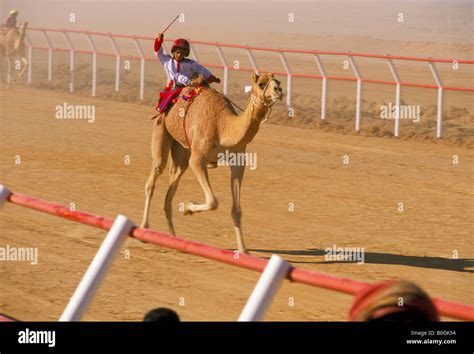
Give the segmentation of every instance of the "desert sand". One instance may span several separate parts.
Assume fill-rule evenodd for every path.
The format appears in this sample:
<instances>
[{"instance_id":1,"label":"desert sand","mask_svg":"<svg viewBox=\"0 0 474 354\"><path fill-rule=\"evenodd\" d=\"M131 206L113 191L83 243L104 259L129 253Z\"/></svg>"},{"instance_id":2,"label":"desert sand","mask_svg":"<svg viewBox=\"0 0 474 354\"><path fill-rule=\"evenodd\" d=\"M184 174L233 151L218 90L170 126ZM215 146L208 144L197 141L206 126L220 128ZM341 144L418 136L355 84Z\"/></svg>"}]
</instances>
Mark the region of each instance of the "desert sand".
<instances>
[{"instance_id":1,"label":"desert sand","mask_svg":"<svg viewBox=\"0 0 474 354\"><path fill-rule=\"evenodd\" d=\"M368 282L395 278L415 281L432 295L469 304L474 303L472 288L474 265L474 195L472 179L474 168L474 106L471 92L446 92L442 139L435 139L436 89L404 88L401 97L406 104L421 105L420 122L402 121L400 138L393 138L393 121L380 119L380 106L394 101L395 87L383 85L363 85L362 132L354 133L355 83L329 81L328 120L320 121L321 80L295 78L293 87L295 116L289 119L284 102L278 104L248 150L258 155L258 169L246 171L242 193L243 225L247 245L253 254L264 258L277 253L297 266ZM34 50L33 83L28 86L22 77L13 88L0 84L0 181L14 191L109 217L124 214L139 223L144 201L144 186L151 163L149 148L153 110L157 94L166 80L159 64L147 61L145 100L139 100L139 62L132 61L131 70L122 70L120 93L113 92L115 58L99 57L98 97L91 98L91 57L79 54L75 78L76 94L68 94L69 73L67 53L54 53L53 81L47 82L46 52ZM208 2L205 8L185 2L188 21L173 28L167 36L296 49L316 49L466 59L473 59L472 22L468 2L380 2L362 1L354 8L338 2L297 1L292 5L278 0L270 11L269 4ZM148 310L163 306L175 309L184 321L236 320L258 278L259 274L131 240L127 242L85 316L85 320L139 321ZM0 311L22 320L57 320L103 239L105 232L8 204L0 212L0 246L39 247L39 263L5 262L0 263ZM104 1L102 5L108 16L99 15L92 2L57 2L47 18L38 14L38 3L33 1L16 2L7 0L2 11L16 6L32 26L84 29L153 36L181 7L166 1L158 12L157 4ZM202 199L202 192L190 170L185 174L174 202L176 231L180 237L228 249L236 247L230 215L229 171L221 166L209 174L220 205L217 211L185 217L178 209L179 203ZM275 321L346 321L352 297L322 289L284 282L266 318ZM461 65L457 71L445 64L437 66L446 85L473 87L473 65ZM325 247L364 247L366 263L324 261ZM96 106L95 123L82 119L56 119L55 108L64 104ZM167 232L161 206L168 177L166 173L159 179L150 218L152 228ZM427 64L398 64L404 81L434 84ZM239 105L245 104L244 85L249 85L249 72L230 72L229 96ZM390 72L385 62L359 60L364 77L390 80ZM317 74L317 68L311 58L289 55L293 71ZM282 71L278 57L256 52L257 61L264 70ZM323 57L329 75L352 76L342 68L341 58ZM198 47L202 63L218 64L216 50ZM244 53L227 50L228 60L240 60L243 67L251 67ZM400 10L406 14L404 27L393 21ZM79 15L76 24L67 23L66 17L72 10ZM295 11L297 20L292 28L286 20L289 12ZM66 47L59 37L51 37L59 47ZM110 44L98 41L102 49L110 51ZM141 42L151 56L151 42ZM404 204L404 212L398 210L399 202ZM42 38L33 37L40 46ZM285 89L286 79L279 76ZM350 164L342 164L346 155ZM294 212L287 209L294 202Z\"/></svg>"}]
</instances>

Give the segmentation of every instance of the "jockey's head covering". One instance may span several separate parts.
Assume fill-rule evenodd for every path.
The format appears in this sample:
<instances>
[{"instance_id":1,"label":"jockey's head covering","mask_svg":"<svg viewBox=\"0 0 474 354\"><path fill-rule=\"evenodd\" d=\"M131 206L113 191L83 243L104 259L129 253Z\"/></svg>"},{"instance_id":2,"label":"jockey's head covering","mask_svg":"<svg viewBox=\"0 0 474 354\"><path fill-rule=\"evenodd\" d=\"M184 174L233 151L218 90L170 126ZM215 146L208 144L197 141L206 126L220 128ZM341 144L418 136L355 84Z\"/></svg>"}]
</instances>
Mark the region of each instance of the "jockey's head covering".
<instances>
[{"instance_id":1,"label":"jockey's head covering","mask_svg":"<svg viewBox=\"0 0 474 354\"><path fill-rule=\"evenodd\" d=\"M19 14L18 13L18 11L16 9L12 9L9 13L9 15Z\"/></svg>"},{"instance_id":2,"label":"jockey's head covering","mask_svg":"<svg viewBox=\"0 0 474 354\"><path fill-rule=\"evenodd\" d=\"M190 52L190 46L189 42L186 39L180 38L174 41L171 51L173 53L176 48L181 48L185 50L185 56L189 56Z\"/></svg>"},{"instance_id":3,"label":"jockey's head covering","mask_svg":"<svg viewBox=\"0 0 474 354\"><path fill-rule=\"evenodd\" d=\"M349 314L349 321L371 321L375 320L386 321L439 321L438 313L433 303L428 295L419 287L413 283L406 281L391 280L375 284L370 286L358 293L354 299L352 307Z\"/></svg>"}]
</instances>

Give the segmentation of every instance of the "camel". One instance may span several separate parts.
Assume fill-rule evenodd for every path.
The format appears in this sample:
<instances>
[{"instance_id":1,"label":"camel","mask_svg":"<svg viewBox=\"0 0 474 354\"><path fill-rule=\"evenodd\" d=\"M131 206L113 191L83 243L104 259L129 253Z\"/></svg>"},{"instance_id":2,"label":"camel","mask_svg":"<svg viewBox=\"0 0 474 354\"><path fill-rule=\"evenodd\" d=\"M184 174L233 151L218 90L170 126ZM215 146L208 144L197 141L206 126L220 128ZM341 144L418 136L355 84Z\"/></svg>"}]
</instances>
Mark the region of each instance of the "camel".
<instances>
[{"instance_id":1,"label":"camel","mask_svg":"<svg viewBox=\"0 0 474 354\"><path fill-rule=\"evenodd\" d=\"M258 131L261 123L266 117L275 101L283 98L283 92L277 79L270 73L259 75L252 73L252 85L247 106L241 114L237 114L228 98L216 90L208 87L203 89L193 100L183 118L183 108L187 105L186 101L180 100L166 113L158 118L153 125L151 148L152 156L152 169L145 186L145 205L141 227L148 228L150 205L158 176L162 174L167 164L168 156L171 154L170 179L164 202L164 210L170 233L176 235L172 219L172 200L176 193L180 179L189 166L193 172L204 193L205 203L189 202L185 204L184 215L190 215L194 213L217 209L218 203L210 185L207 167L208 163L216 162L218 154L227 150L236 153L245 153L246 147L254 138ZM240 193L245 167L245 163L240 166L230 166L231 174L232 209L231 211L239 252L247 253L243 238L241 223L242 213L240 203ZM202 77L193 81L191 87L202 81ZM188 87L183 90L184 94L193 88Z\"/></svg>"},{"instance_id":2,"label":"camel","mask_svg":"<svg viewBox=\"0 0 474 354\"><path fill-rule=\"evenodd\" d=\"M18 75L21 77L23 75L29 64L26 58L25 51L25 38L28 22L24 22L19 29L15 27L9 29L5 32L0 33L0 57L7 56L7 79L8 83L13 83L15 78L11 75L14 57L18 55L23 65Z\"/></svg>"}]
</instances>

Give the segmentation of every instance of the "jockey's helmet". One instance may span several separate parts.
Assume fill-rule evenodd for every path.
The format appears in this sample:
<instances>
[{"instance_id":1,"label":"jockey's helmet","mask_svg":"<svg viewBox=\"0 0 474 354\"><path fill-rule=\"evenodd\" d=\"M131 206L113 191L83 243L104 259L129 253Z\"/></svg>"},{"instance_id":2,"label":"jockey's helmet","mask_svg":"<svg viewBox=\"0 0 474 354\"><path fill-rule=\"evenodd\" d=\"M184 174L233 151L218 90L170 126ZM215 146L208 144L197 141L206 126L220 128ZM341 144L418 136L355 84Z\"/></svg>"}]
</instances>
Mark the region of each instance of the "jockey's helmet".
<instances>
[{"instance_id":1,"label":"jockey's helmet","mask_svg":"<svg viewBox=\"0 0 474 354\"><path fill-rule=\"evenodd\" d=\"M171 51L173 53L176 48L183 48L185 51L185 56L189 56L190 50L190 46L189 42L186 39L180 38L174 41Z\"/></svg>"},{"instance_id":2,"label":"jockey's helmet","mask_svg":"<svg viewBox=\"0 0 474 354\"><path fill-rule=\"evenodd\" d=\"M9 15L19 14L18 13L18 11L16 9L12 9L9 13Z\"/></svg>"}]
</instances>

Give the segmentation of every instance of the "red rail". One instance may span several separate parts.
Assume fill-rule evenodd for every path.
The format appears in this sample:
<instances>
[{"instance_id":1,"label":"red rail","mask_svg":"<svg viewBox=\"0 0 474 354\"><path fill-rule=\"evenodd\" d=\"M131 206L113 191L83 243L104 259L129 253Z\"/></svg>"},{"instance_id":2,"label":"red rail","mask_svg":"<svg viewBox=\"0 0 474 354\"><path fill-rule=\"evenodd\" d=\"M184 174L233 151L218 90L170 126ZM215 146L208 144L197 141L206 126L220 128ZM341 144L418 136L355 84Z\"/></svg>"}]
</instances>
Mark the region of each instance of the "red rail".
<instances>
[{"instance_id":1,"label":"red rail","mask_svg":"<svg viewBox=\"0 0 474 354\"><path fill-rule=\"evenodd\" d=\"M310 50L301 50L274 48L232 44L204 41L193 41L189 41L194 44L251 50L272 52L279 53L287 53L321 55L348 56L357 57L411 61L438 63L452 63L456 62L460 64L474 64L474 60L458 59L427 58L419 57L405 56L385 55L362 53ZM148 40L154 40L154 37L117 34L83 30L58 29L38 28L29 28L29 30L61 33L65 32L127 39ZM438 85L406 82L401 82L400 86L428 88L437 89ZM392 81L362 78L362 81L368 83L390 85L397 85L397 82ZM468 87L441 86L446 90L474 92L474 88ZM322 79L323 77L319 75L315 75L298 73L294 73L290 76L305 78L316 79ZM357 81L357 77L327 76L327 79L333 80L352 81ZM253 68L242 68L236 69L232 66L228 66L228 69L238 71L253 71ZM117 54L110 52L95 52L99 55L110 56L114 56ZM138 56L128 55L121 55L121 57L129 59L142 59ZM86 50L73 50L76 52L86 54L92 54L94 51ZM203 63L207 67L224 68L222 65L210 64ZM71 51L67 48L53 48L54 51ZM40 46L32 46L32 48L39 49L49 49L48 47ZM289 75L285 72L273 72L277 75ZM145 60L152 61L157 59L153 57L146 57ZM172 39L168 39L164 41L172 41ZM267 70L260 70L264 72Z\"/></svg>"},{"instance_id":2,"label":"red rail","mask_svg":"<svg viewBox=\"0 0 474 354\"><path fill-rule=\"evenodd\" d=\"M163 233L136 227L131 230L131 236L139 240L187 253L255 271L262 272L268 261L261 258L243 254L237 256L234 252L199 243L186 240ZM12 192L7 199L11 203L91 226L106 230L110 229L114 220L80 211L72 211L66 207ZM288 277L291 281L310 285L354 295L371 284L350 279L337 277L319 272L293 267ZM433 300L440 314L449 317L465 320L474 320L474 307L438 298L434 298Z\"/></svg>"}]
</instances>

